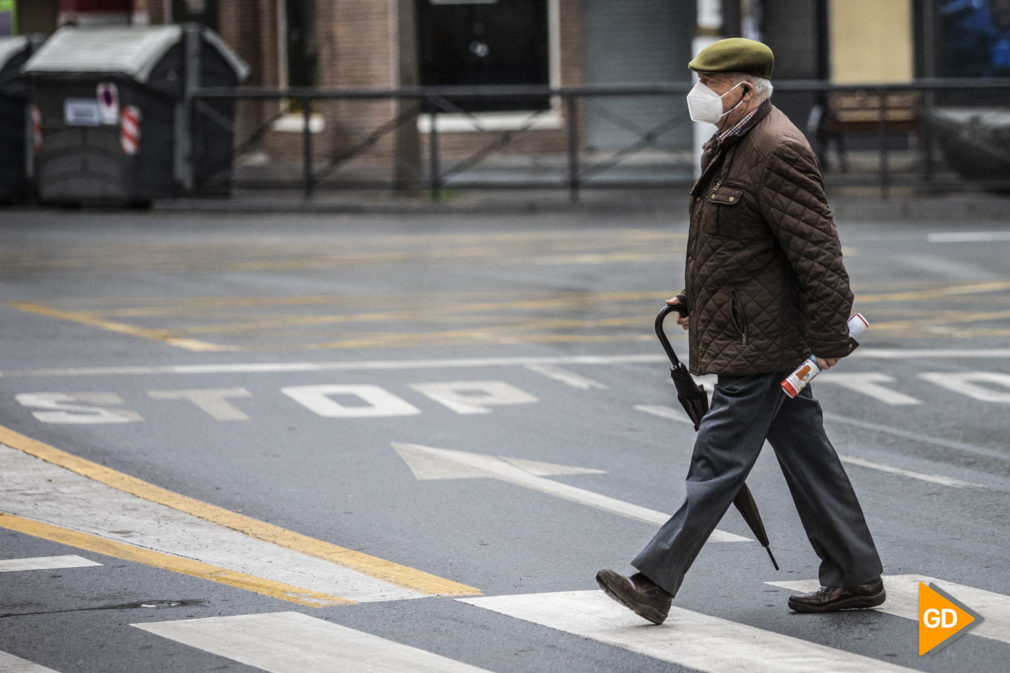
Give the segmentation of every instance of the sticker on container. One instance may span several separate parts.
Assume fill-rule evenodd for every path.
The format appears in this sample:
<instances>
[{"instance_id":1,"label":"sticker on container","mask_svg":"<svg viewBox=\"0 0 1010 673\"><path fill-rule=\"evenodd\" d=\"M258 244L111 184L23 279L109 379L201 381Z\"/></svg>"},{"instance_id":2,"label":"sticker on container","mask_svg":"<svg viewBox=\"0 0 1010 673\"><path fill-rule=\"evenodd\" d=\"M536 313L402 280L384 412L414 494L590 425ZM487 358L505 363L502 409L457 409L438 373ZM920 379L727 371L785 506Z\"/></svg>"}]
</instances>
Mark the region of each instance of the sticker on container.
<instances>
[{"instance_id":1,"label":"sticker on container","mask_svg":"<svg viewBox=\"0 0 1010 673\"><path fill-rule=\"evenodd\" d=\"M42 146L42 117L41 112L38 106L33 104L30 108L32 139L33 149L38 152Z\"/></svg>"},{"instance_id":2,"label":"sticker on container","mask_svg":"<svg viewBox=\"0 0 1010 673\"><path fill-rule=\"evenodd\" d=\"M64 121L67 126L99 126L101 118L97 100L93 99L68 99L64 99Z\"/></svg>"},{"instance_id":3,"label":"sticker on container","mask_svg":"<svg viewBox=\"0 0 1010 673\"><path fill-rule=\"evenodd\" d=\"M119 103L118 88L114 83L108 82L104 82L97 85L96 97L98 102L100 121L102 125L115 125L119 120Z\"/></svg>"},{"instance_id":4,"label":"sticker on container","mask_svg":"<svg viewBox=\"0 0 1010 673\"><path fill-rule=\"evenodd\" d=\"M135 106L124 106L122 110L121 121L121 147L125 155L134 156L139 150L141 118L141 112L139 108Z\"/></svg>"}]
</instances>

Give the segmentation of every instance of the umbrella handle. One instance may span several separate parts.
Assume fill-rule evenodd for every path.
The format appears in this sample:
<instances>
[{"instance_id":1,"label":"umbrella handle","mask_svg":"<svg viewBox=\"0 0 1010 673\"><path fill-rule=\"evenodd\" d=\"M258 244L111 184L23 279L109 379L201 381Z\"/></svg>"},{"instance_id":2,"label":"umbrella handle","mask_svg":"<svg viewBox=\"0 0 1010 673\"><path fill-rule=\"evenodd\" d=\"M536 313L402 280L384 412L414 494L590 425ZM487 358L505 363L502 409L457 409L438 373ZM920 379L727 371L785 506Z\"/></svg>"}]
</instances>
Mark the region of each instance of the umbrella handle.
<instances>
[{"instance_id":1,"label":"umbrella handle","mask_svg":"<svg viewBox=\"0 0 1010 673\"><path fill-rule=\"evenodd\" d=\"M673 367L677 367L681 364L679 359L673 349L663 327L664 321L669 314L675 312L684 317L687 313L687 306L683 304L675 304L673 305L665 305L663 309L658 313L655 323L655 331Z\"/></svg>"}]
</instances>

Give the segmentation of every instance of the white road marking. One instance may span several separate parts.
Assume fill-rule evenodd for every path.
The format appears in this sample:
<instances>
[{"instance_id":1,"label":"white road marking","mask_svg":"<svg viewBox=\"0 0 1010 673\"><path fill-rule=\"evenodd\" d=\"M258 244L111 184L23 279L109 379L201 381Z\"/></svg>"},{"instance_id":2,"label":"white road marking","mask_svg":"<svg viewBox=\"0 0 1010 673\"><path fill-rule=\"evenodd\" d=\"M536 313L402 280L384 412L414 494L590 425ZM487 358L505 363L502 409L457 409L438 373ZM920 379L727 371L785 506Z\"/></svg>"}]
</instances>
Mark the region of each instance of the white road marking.
<instances>
[{"instance_id":1,"label":"white road marking","mask_svg":"<svg viewBox=\"0 0 1010 673\"><path fill-rule=\"evenodd\" d=\"M938 475L933 475L900 468L855 457L839 455L842 462L866 468L958 488L971 487L985 487L981 484L975 483ZM672 407L658 406L637 405L633 408L639 411L687 424L693 424L685 412ZM832 417L831 420L838 420L838 417Z\"/></svg>"},{"instance_id":2,"label":"white road marking","mask_svg":"<svg viewBox=\"0 0 1010 673\"><path fill-rule=\"evenodd\" d=\"M693 422L684 411L668 406L644 405L635 405L634 409L648 414L675 421L693 426Z\"/></svg>"},{"instance_id":3,"label":"white road marking","mask_svg":"<svg viewBox=\"0 0 1010 673\"><path fill-rule=\"evenodd\" d=\"M508 357L411 360L291 362L147 366L118 366L0 371L0 378L21 377L172 375L228 374L261 374L342 371L397 371L404 370L500 367L540 365L599 365L630 364L666 362L665 357L653 355L620 355L614 356Z\"/></svg>"},{"instance_id":4,"label":"white road marking","mask_svg":"<svg viewBox=\"0 0 1010 673\"><path fill-rule=\"evenodd\" d=\"M400 671L416 673L479 673L486 670L416 648L295 612L276 613L132 624L138 629L272 673L347 673L390 673Z\"/></svg>"},{"instance_id":5,"label":"white road marking","mask_svg":"<svg viewBox=\"0 0 1010 673\"><path fill-rule=\"evenodd\" d=\"M144 366L115 366L11 370L0 372L0 378L37 378L44 377L175 375L237 374L265 374L340 371L392 371L428 369L586 365L657 364L669 364L664 355L637 354L625 355L466 358L413 360L288 362ZM968 359L1010 359L1010 349L887 349L862 347L847 359L940 359L945 360Z\"/></svg>"},{"instance_id":6,"label":"white road marking","mask_svg":"<svg viewBox=\"0 0 1010 673\"><path fill-rule=\"evenodd\" d=\"M0 560L0 572L15 572L37 570L44 570L65 569L85 567L101 566L103 564L75 555L8 559Z\"/></svg>"},{"instance_id":7,"label":"white road marking","mask_svg":"<svg viewBox=\"0 0 1010 673\"><path fill-rule=\"evenodd\" d=\"M946 361L960 359L1005 359L1010 358L1010 349L883 349L861 348L846 359L858 359L862 358L881 359L938 359Z\"/></svg>"},{"instance_id":8,"label":"white road marking","mask_svg":"<svg viewBox=\"0 0 1010 673\"><path fill-rule=\"evenodd\" d=\"M575 373L556 365L544 364L537 365L527 365L526 369L542 375L546 377L577 389L584 390L596 389L601 390L607 390L608 386L602 383Z\"/></svg>"},{"instance_id":9,"label":"white road marking","mask_svg":"<svg viewBox=\"0 0 1010 673\"><path fill-rule=\"evenodd\" d=\"M851 456L839 455L840 460L844 463L915 479L957 488L974 487L983 487L982 484L975 483L944 476L934 475L903 469Z\"/></svg>"},{"instance_id":10,"label":"white road marking","mask_svg":"<svg viewBox=\"0 0 1010 673\"><path fill-rule=\"evenodd\" d=\"M277 582L359 602L393 600L422 597L423 593L394 585L318 558L250 537L222 526L123 492L0 444L0 500L3 512L80 531L104 538L180 556Z\"/></svg>"},{"instance_id":11,"label":"white road marking","mask_svg":"<svg viewBox=\"0 0 1010 673\"><path fill-rule=\"evenodd\" d=\"M1004 231L987 231L985 232L936 232L927 234L927 241L931 243L965 243L988 242L1001 242L1010 241L1010 232Z\"/></svg>"},{"instance_id":12,"label":"white road marking","mask_svg":"<svg viewBox=\"0 0 1010 673\"><path fill-rule=\"evenodd\" d=\"M1010 643L1010 596L921 575L884 575L887 600L875 610L918 622L919 616L918 605L919 583L933 583L982 616L984 620L971 630L969 634ZM815 591L819 586L818 580L801 580L799 581L767 582L767 584L799 592Z\"/></svg>"},{"instance_id":13,"label":"white road marking","mask_svg":"<svg viewBox=\"0 0 1010 673\"><path fill-rule=\"evenodd\" d=\"M661 626L650 625L599 591L570 592L490 597L457 600L481 608L621 648L684 667L709 673L808 673L814 669L835 673L907 673L912 670L868 657L831 648L796 638L675 607L671 608L667 621Z\"/></svg>"},{"instance_id":14,"label":"white road marking","mask_svg":"<svg viewBox=\"0 0 1010 673\"><path fill-rule=\"evenodd\" d=\"M931 435L904 430L895 426L865 421L832 413L824 412L824 419L830 422L848 425L875 432L886 434L920 443L963 451L974 454L1002 460L1006 458L1006 451L970 444L953 440L947 440Z\"/></svg>"},{"instance_id":15,"label":"white road marking","mask_svg":"<svg viewBox=\"0 0 1010 673\"><path fill-rule=\"evenodd\" d=\"M410 387L435 401L460 414L482 414L491 413L488 407L495 406L521 405L539 402L536 397L505 382L493 381L461 381L411 384Z\"/></svg>"},{"instance_id":16,"label":"white road marking","mask_svg":"<svg viewBox=\"0 0 1010 673\"><path fill-rule=\"evenodd\" d=\"M892 389L884 387L881 383L895 383L895 378L879 372L839 372L832 370L822 374L818 379L818 383L829 383L841 386L872 398L889 405L915 405L922 404L920 400Z\"/></svg>"},{"instance_id":17,"label":"white road marking","mask_svg":"<svg viewBox=\"0 0 1010 673\"><path fill-rule=\"evenodd\" d=\"M0 671L7 673L58 673L57 671L34 663L2 651L0 651Z\"/></svg>"},{"instance_id":18,"label":"white road marking","mask_svg":"<svg viewBox=\"0 0 1010 673\"><path fill-rule=\"evenodd\" d=\"M224 389L172 390L150 390L146 392L150 398L161 400L187 400L216 420L223 421L250 420L248 416L236 406L228 401L228 398L248 398L253 396L246 388L237 387Z\"/></svg>"},{"instance_id":19,"label":"white road marking","mask_svg":"<svg viewBox=\"0 0 1010 673\"><path fill-rule=\"evenodd\" d=\"M48 411L33 411L32 415L41 422L63 424L119 424L143 421L142 417L136 412L123 409L108 409L100 405L122 405L123 401L117 394L100 392L67 394L56 392L54 393L28 393L15 395L15 399L24 407L45 409ZM85 406L80 403L85 403L90 406Z\"/></svg>"},{"instance_id":20,"label":"white road marking","mask_svg":"<svg viewBox=\"0 0 1010 673\"><path fill-rule=\"evenodd\" d=\"M522 463L487 455L422 446L417 444L393 443L392 445L419 479L492 478L628 518L656 525L663 525L669 520L670 515L542 477L524 468ZM714 542L742 542L751 539L716 529L708 540Z\"/></svg>"},{"instance_id":21,"label":"white road marking","mask_svg":"<svg viewBox=\"0 0 1010 673\"><path fill-rule=\"evenodd\" d=\"M328 385L311 385L283 387L281 392L320 416L326 418L369 418L418 415L421 411L407 402L378 386L367 384L350 385L344 384L332 384ZM334 397L353 398L357 401L353 404L342 404Z\"/></svg>"},{"instance_id":22,"label":"white road marking","mask_svg":"<svg viewBox=\"0 0 1010 673\"><path fill-rule=\"evenodd\" d=\"M919 378L939 386L982 402L1005 403L1010 403L1010 374L986 371L984 372L928 372L918 374Z\"/></svg>"}]
</instances>

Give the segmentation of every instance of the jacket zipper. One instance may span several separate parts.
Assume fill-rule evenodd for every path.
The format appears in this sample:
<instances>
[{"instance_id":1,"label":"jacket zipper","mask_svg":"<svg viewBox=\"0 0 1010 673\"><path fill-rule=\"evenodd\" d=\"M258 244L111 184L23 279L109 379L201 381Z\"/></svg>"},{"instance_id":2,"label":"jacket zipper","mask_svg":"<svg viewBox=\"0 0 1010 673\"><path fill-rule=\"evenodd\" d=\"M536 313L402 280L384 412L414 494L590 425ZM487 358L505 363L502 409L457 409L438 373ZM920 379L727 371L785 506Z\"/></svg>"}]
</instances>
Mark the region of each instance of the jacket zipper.
<instances>
[{"instance_id":1,"label":"jacket zipper","mask_svg":"<svg viewBox=\"0 0 1010 673\"><path fill-rule=\"evenodd\" d=\"M747 347L747 320L746 313L738 295L736 290L731 290L731 316L735 326L740 333L741 337L741 346Z\"/></svg>"},{"instance_id":2,"label":"jacket zipper","mask_svg":"<svg viewBox=\"0 0 1010 673\"><path fill-rule=\"evenodd\" d=\"M718 178L712 187L711 194L709 198L712 202L721 185L721 178ZM720 222L721 208L717 207L715 209L715 230L717 233L720 229Z\"/></svg>"}]
</instances>

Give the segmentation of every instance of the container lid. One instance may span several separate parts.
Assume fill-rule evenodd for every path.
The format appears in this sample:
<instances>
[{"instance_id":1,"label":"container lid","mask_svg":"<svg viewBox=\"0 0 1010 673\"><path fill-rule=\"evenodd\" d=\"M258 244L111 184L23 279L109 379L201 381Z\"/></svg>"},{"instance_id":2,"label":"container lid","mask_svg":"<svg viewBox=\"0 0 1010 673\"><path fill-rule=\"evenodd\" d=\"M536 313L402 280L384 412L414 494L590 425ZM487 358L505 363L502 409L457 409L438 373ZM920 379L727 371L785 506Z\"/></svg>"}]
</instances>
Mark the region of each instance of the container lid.
<instances>
[{"instance_id":1,"label":"container lid","mask_svg":"<svg viewBox=\"0 0 1010 673\"><path fill-rule=\"evenodd\" d=\"M5 67L9 61L29 48L29 39L25 36L11 36L7 37L0 37L0 69Z\"/></svg>"},{"instance_id":2,"label":"container lid","mask_svg":"<svg viewBox=\"0 0 1010 673\"><path fill-rule=\"evenodd\" d=\"M154 27L113 27L87 28L65 27L59 30L29 59L24 68L25 74L92 73L115 73L127 75L140 83L146 83L155 67L170 49L183 39L183 28L180 24ZM248 66L210 29L201 28L202 39L215 48L231 66L240 81L248 75Z\"/></svg>"}]
</instances>

